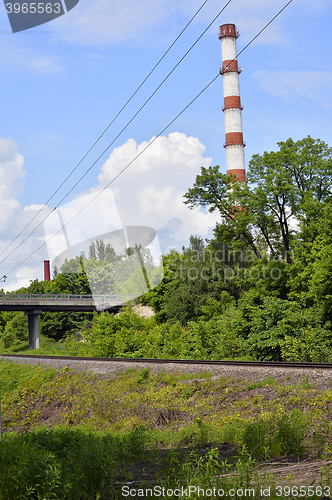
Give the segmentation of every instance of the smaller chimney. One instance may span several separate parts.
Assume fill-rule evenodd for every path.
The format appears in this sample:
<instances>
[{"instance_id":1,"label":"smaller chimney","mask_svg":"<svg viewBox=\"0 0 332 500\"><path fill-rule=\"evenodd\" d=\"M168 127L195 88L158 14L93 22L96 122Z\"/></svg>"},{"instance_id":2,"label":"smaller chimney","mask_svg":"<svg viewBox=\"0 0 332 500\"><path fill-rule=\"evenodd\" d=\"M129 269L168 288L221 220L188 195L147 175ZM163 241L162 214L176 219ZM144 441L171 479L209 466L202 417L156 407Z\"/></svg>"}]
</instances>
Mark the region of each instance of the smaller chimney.
<instances>
[{"instance_id":1,"label":"smaller chimney","mask_svg":"<svg viewBox=\"0 0 332 500\"><path fill-rule=\"evenodd\" d=\"M50 281L50 260L44 260L44 281Z\"/></svg>"}]
</instances>

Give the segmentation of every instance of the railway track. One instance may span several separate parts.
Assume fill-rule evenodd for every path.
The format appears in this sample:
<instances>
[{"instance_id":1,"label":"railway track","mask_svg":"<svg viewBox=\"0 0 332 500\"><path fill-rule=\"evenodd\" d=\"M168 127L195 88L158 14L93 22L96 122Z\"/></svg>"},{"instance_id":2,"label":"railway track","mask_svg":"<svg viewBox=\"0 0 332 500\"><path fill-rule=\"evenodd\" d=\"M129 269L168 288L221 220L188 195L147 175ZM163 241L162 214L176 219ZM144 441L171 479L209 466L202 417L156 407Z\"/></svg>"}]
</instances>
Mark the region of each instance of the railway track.
<instances>
[{"instance_id":1,"label":"railway track","mask_svg":"<svg viewBox=\"0 0 332 500\"><path fill-rule=\"evenodd\" d=\"M268 377L284 384L296 384L306 381L312 385L324 389L332 387L332 364L327 363L277 362L202 360L159 359L135 358L107 358L60 356L50 356L22 354L0 354L0 360L5 359L19 364L40 365L57 369L67 367L76 371L89 371L100 375L112 377L133 368L137 370L148 367L152 373L165 372L182 372L188 374L198 374L202 372L210 372L212 380L221 377L235 379L256 383L265 381Z\"/></svg>"},{"instance_id":2,"label":"railway track","mask_svg":"<svg viewBox=\"0 0 332 500\"><path fill-rule=\"evenodd\" d=\"M56 361L60 360L71 361L69 360L77 361L104 362L142 364L167 364L186 365L225 366L248 367L269 367L285 369L297 369L332 370L332 363L326 363L295 362L245 361L219 360L195 360L165 359L143 358L109 358L87 357L63 356L31 355L21 354L0 354L0 359L3 358L9 359L13 358L24 359L52 360Z\"/></svg>"}]
</instances>

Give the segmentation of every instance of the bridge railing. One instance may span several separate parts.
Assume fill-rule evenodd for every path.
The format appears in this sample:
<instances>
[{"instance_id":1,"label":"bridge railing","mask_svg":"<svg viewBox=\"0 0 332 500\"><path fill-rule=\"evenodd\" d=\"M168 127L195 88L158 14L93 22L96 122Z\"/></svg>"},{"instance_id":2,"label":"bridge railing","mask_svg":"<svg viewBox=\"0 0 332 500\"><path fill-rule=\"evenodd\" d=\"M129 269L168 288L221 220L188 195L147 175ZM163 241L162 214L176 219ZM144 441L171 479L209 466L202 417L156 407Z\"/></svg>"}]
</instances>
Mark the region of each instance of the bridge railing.
<instances>
[{"instance_id":1,"label":"bridge railing","mask_svg":"<svg viewBox=\"0 0 332 500\"><path fill-rule=\"evenodd\" d=\"M124 295L120 294L114 295L83 295L61 294L10 294L0 294L0 304L14 304L12 303L31 304L54 303L65 302L85 305L93 305L98 303L122 304L131 300L136 296L132 295Z\"/></svg>"}]
</instances>

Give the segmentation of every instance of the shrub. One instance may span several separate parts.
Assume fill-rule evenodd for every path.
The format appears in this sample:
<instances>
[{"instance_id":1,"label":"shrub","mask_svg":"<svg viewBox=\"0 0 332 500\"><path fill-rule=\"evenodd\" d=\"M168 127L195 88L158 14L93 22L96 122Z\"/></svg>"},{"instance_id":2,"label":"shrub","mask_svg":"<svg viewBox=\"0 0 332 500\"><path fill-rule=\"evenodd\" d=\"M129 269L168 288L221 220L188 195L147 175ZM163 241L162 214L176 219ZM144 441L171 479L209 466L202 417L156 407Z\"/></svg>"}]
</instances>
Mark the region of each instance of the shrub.
<instances>
[{"instance_id":1,"label":"shrub","mask_svg":"<svg viewBox=\"0 0 332 500\"><path fill-rule=\"evenodd\" d=\"M2 313L2 320L4 324L3 330L0 334L0 338L4 343L4 347L6 348L10 347L13 343L17 343L28 340L28 320L22 311L17 312L6 312Z\"/></svg>"},{"instance_id":2,"label":"shrub","mask_svg":"<svg viewBox=\"0 0 332 500\"><path fill-rule=\"evenodd\" d=\"M111 433L93 433L88 430L81 429L71 430L61 428L50 430L40 429L33 432L19 435L13 433L5 435L0 444L0 500L13 500L31 498L65 498L69 500L87 500L93 498L108 499L113 497L118 464L127 464L142 457L146 444L146 432L140 427L128 433L118 436Z\"/></svg>"},{"instance_id":3,"label":"shrub","mask_svg":"<svg viewBox=\"0 0 332 500\"><path fill-rule=\"evenodd\" d=\"M250 422L245 425L242 438L243 443L253 457L279 456L281 454L291 456L298 456L302 454L303 450L303 442L305 437L306 421L303 416L297 409L288 414L284 414L277 418L264 419L260 419L254 422Z\"/></svg>"}]
</instances>

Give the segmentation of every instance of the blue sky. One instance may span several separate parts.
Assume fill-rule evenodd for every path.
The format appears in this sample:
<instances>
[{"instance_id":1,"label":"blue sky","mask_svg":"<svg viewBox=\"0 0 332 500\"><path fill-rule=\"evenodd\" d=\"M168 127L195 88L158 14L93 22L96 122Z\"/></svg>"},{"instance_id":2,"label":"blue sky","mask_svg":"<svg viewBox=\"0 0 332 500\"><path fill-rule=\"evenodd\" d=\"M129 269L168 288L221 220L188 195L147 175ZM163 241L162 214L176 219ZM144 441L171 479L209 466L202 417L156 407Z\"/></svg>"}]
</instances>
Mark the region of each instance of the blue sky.
<instances>
[{"instance_id":1,"label":"blue sky","mask_svg":"<svg viewBox=\"0 0 332 500\"><path fill-rule=\"evenodd\" d=\"M24 32L12 34L4 5L0 8L0 253L36 213L105 128L198 8L202 2L194 0L180 0L171 3L164 0L131 0L126 2L106 0L81 0L73 10L52 22ZM331 57L332 39L329 29L332 7L328 0L293 0L289 7L238 59L243 71L240 78L246 165L253 154L276 149L276 143L290 137L297 140L309 135L331 144L332 76ZM162 253L172 247L181 248L193 233L209 238L217 217L197 211L189 211L183 204L183 194L193 183L202 166L217 165L225 172L224 127L222 78L220 77L111 187L121 220L125 224L150 226L158 231ZM66 201L99 190L176 116L217 73L222 63L218 26L224 23L235 23L240 31L238 52L286 2L277 0L233 0L228 7L159 91L80 184ZM50 211L117 134L215 16L223 5L215 0L209 0L203 9L152 76L47 208L34 222L38 222ZM42 278L42 260L49 255L45 247L8 275L7 290L29 283L29 279ZM0 275L6 274L45 241L43 226L0 266ZM97 221L99 208L97 200L91 210ZM0 260L9 254L15 245L0 256Z\"/></svg>"}]
</instances>

